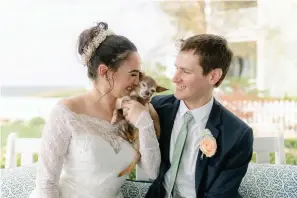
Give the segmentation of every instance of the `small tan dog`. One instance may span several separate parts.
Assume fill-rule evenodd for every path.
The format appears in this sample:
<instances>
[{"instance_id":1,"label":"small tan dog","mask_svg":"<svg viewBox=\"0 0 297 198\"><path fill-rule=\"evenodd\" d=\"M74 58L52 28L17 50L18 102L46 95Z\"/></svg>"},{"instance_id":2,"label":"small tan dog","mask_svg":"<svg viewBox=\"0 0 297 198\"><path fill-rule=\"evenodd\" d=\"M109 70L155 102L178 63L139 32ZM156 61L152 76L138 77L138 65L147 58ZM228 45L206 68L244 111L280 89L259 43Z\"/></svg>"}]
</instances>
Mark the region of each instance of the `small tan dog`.
<instances>
[{"instance_id":1,"label":"small tan dog","mask_svg":"<svg viewBox=\"0 0 297 198\"><path fill-rule=\"evenodd\" d=\"M131 124L124 119L123 112L121 108L121 104L123 100L136 100L145 106L146 106L153 120L156 133L157 137L161 136L160 135L160 126L158 114L150 103L151 96L155 93L159 93L168 90L168 89L158 85L156 81L151 77L145 75L141 72L139 85L130 93L130 96L126 96L122 98L118 99L111 123L114 124L120 122L124 122L121 125L120 132L123 138L130 142L134 147L138 154L136 156L132 163L118 175L119 177L132 172L141 157L139 151L139 144L138 129Z\"/></svg>"}]
</instances>

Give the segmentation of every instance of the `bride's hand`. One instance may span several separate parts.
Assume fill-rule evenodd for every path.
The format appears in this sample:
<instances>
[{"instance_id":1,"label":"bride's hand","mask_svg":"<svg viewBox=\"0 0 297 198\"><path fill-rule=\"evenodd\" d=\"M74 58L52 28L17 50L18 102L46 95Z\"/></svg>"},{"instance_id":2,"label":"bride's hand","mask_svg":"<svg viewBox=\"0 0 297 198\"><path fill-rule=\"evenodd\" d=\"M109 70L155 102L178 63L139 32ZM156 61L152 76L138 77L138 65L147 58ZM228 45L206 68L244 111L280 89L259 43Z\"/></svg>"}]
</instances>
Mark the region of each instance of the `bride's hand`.
<instances>
[{"instance_id":1,"label":"bride's hand","mask_svg":"<svg viewBox=\"0 0 297 198\"><path fill-rule=\"evenodd\" d=\"M135 100L128 100L124 101L123 101L122 105L123 113L124 117L125 115L126 120L127 120L135 126L138 123L136 123L138 120L142 112L146 111L148 112L147 108L137 101Z\"/></svg>"}]
</instances>

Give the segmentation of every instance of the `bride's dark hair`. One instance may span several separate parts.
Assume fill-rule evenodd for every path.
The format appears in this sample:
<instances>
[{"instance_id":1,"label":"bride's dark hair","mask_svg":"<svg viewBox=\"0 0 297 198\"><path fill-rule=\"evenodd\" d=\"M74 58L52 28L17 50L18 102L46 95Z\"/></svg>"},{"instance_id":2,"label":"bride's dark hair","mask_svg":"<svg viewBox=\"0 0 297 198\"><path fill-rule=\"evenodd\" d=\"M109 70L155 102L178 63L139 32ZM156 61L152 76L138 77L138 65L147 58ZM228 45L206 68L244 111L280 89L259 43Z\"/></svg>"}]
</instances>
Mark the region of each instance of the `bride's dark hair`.
<instances>
[{"instance_id":1,"label":"bride's dark hair","mask_svg":"<svg viewBox=\"0 0 297 198\"><path fill-rule=\"evenodd\" d=\"M137 50L136 46L128 39L126 37L114 34L108 35L106 37L98 46L94 46L94 39L95 39L105 34L105 31L108 31L108 24L104 22L99 22L97 25L85 30L80 34L78 44L78 52L81 56L85 56L86 51L85 49L91 46L91 54L88 60L85 64L88 69L88 77L92 80L96 80L97 74L98 66L103 63L112 70L115 71L118 69L122 62L128 59L131 53L136 52Z\"/></svg>"}]
</instances>

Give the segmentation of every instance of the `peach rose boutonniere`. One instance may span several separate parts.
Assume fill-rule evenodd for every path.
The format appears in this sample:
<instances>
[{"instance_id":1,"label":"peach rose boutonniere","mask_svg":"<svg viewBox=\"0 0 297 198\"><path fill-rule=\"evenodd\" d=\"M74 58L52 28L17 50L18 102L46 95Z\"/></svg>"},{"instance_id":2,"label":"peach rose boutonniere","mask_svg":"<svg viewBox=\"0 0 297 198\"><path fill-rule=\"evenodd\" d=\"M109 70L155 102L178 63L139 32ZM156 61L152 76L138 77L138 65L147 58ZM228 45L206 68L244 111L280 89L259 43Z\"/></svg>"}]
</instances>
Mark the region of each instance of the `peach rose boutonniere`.
<instances>
[{"instance_id":1,"label":"peach rose boutonniere","mask_svg":"<svg viewBox=\"0 0 297 198\"><path fill-rule=\"evenodd\" d=\"M201 139L199 143L199 148L203 154L201 155L201 159L203 159L204 154L207 157L211 157L216 153L217 147L216 139L214 138L209 129L204 129L201 133Z\"/></svg>"}]
</instances>

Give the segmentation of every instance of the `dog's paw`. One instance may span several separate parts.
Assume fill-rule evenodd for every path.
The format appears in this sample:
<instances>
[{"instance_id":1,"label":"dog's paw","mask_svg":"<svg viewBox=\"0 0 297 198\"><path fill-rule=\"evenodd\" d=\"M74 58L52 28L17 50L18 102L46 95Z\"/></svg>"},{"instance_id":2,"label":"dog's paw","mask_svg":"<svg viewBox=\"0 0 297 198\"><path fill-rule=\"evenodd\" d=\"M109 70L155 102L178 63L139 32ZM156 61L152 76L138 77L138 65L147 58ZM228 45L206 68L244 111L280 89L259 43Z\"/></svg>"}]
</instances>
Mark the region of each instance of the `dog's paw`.
<instances>
[{"instance_id":1,"label":"dog's paw","mask_svg":"<svg viewBox=\"0 0 297 198\"><path fill-rule=\"evenodd\" d=\"M118 109L114 110L112 119L111 119L110 123L113 124L119 123L123 120L125 120L125 117L123 115L122 109Z\"/></svg>"},{"instance_id":2,"label":"dog's paw","mask_svg":"<svg viewBox=\"0 0 297 198\"><path fill-rule=\"evenodd\" d=\"M117 122L116 118L112 118L112 121L111 119L110 124L115 125Z\"/></svg>"},{"instance_id":3,"label":"dog's paw","mask_svg":"<svg viewBox=\"0 0 297 198\"><path fill-rule=\"evenodd\" d=\"M112 124L116 124L118 119L118 111L116 110L114 110L112 119L111 119L110 123Z\"/></svg>"},{"instance_id":4,"label":"dog's paw","mask_svg":"<svg viewBox=\"0 0 297 198\"><path fill-rule=\"evenodd\" d=\"M132 99L131 98L130 96L125 96L121 98L120 102L119 106L120 104L120 108L122 108L122 104L124 101L128 101Z\"/></svg>"}]
</instances>

